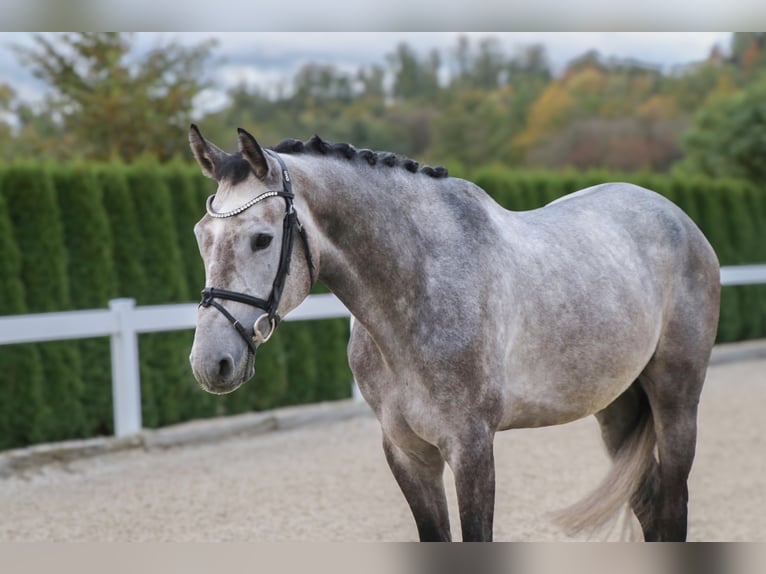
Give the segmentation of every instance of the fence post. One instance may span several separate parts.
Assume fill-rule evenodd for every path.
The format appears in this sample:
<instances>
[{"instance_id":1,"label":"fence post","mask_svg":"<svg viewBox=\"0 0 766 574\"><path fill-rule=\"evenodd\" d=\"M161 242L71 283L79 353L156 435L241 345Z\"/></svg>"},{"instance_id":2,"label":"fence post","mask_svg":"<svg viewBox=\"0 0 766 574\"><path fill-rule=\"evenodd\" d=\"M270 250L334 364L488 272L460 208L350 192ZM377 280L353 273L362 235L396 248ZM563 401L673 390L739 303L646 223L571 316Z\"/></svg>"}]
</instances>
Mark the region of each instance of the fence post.
<instances>
[{"instance_id":1,"label":"fence post","mask_svg":"<svg viewBox=\"0 0 766 574\"><path fill-rule=\"evenodd\" d=\"M142 426L139 366L137 333L132 327L129 317L135 307L135 300L128 298L109 300L109 308L115 314L117 329L111 336L112 391L113 395L114 429L115 435L119 437L141 432Z\"/></svg>"}]
</instances>

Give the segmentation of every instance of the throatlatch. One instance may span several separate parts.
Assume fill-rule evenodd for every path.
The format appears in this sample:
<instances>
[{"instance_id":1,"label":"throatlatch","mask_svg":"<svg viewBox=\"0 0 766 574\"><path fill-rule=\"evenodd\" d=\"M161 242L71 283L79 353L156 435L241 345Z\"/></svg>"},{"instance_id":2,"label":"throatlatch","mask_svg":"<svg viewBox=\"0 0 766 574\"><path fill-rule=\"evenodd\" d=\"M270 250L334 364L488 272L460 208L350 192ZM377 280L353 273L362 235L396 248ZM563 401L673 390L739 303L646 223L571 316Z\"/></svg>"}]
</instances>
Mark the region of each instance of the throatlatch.
<instances>
[{"instance_id":1,"label":"throatlatch","mask_svg":"<svg viewBox=\"0 0 766 574\"><path fill-rule=\"evenodd\" d=\"M269 340L281 319L277 311L286 279L289 272L295 232L298 232L302 240L310 278L310 288L315 284L314 266L305 229L300 222L293 204L294 196L288 171L283 160L277 153L267 149L263 150L276 159L281 166L283 189L278 191L266 191L236 209L226 212L216 212L212 205L215 195L209 196L206 206L207 213L213 218L226 218L238 215L261 201L273 197L282 197L285 201L286 209L283 224L282 244L279 264L270 295L267 300L241 293L210 287L203 288L200 306L205 307L212 306L222 313L234 327L254 354L257 346ZM215 299L224 299L251 305L265 312L255 320L251 333L222 305ZM264 336L257 328L262 319L268 319L269 325L268 333Z\"/></svg>"}]
</instances>

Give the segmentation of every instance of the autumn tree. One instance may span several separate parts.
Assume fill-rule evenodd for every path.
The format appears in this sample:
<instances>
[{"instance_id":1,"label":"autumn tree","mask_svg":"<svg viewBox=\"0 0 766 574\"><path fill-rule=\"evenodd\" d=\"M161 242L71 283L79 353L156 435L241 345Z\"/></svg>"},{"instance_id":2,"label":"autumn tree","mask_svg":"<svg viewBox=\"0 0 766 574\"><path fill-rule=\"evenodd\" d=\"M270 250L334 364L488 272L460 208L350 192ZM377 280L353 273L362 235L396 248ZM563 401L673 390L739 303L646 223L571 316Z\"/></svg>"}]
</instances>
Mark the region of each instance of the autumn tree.
<instances>
[{"instance_id":1,"label":"autumn tree","mask_svg":"<svg viewBox=\"0 0 766 574\"><path fill-rule=\"evenodd\" d=\"M58 160L70 158L73 140L54 120L48 111L38 109L20 99L13 87L6 84L0 84L0 159L7 161L32 157Z\"/></svg>"},{"instance_id":2,"label":"autumn tree","mask_svg":"<svg viewBox=\"0 0 766 574\"><path fill-rule=\"evenodd\" d=\"M664 171L681 155L676 140L687 125L678 102L677 81L666 82L660 70L652 66L628 60L602 58L598 53L591 51L572 61L561 76L544 85L539 95L530 106L524 130L516 136L514 143L524 153L527 163L536 166L589 168L602 167L630 171L650 169Z\"/></svg>"},{"instance_id":3,"label":"autumn tree","mask_svg":"<svg viewBox=\"0 0 766 574\"><path fill-rule=\"evenodd\" d=\"M34 75L48 84L52 91L47 101L47 113L58 119L61 127L74 141L67 144L68 148L87 158L103 160L117 157L130 161L143 154L150 154L163 159L168 159L183 149L195 98L207 86L202 68L210 56L213 42L204 42L192 47L185 47L175 42L159 46L145 54L137 54L130 34L82 32L51 35L34 35L34 47L15 47L22 62L30 68Z\"/></svg>"}]
</instances>

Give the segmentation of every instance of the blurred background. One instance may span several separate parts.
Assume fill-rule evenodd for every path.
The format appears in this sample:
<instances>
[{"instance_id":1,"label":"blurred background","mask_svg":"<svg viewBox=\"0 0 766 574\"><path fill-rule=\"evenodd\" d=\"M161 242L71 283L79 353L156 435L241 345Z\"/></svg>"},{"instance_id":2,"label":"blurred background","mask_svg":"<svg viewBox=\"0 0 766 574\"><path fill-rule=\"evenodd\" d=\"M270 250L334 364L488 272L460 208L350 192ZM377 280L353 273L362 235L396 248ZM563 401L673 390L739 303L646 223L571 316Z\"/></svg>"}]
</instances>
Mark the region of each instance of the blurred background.
<instances>
[{"instance_id":1,"label":"blurred background","mask_svg":"<svg viewBox=\"0 0 766 574\"><path fill-rule=\"evenodd\" d=\"M763 115L759 107L764 100L766 61L764 33L260 33L100 33L44 34L6 33L0 36L0 159L30 158L59 160L119 158L129 162L144 154L166 161L176 156L188 158L184 133L193 118L214 141L227 145L236 126L248 127L268 145L287 137L304 139L315 133L332 141L348 141L359 147L389 150L470 171L494 162L507 166L695 173L713 176L763 178Z\"/></svg>"},{"instance_id":2,"label":"blurred background","mask_svg":"<svg viewBox=\"0 0 766 574\"><path fill-rule=\"evenodd\" d=\"M588 185L613 180L631 181L659 191L680 205L705 232L725 266L766 261L766 33L146 33L5 33L0 39L0 316L104 307L115 297L131 297L140 305L195 302L205 280L192 230L214 185L201 176L188 151L187 130L191 121L224 150L234 147L237 126L246 128L266 147L288 137L306 139L315 133L328 140L407 155L421 162L447 166L451 174L476 182L508 209L531 209ZM339 319L285 324L259 355L256 379L230 396L214 397L199 391L188 366L191 332L140 335L142 414L146 428L192 419L349 397L351 376L346 363L347 320ZM109 340L97 339L0 347L0 449L40 442L113 433ZM766 285L724 287L719 343L766 337Z\"/></svg>"}]
</instances>

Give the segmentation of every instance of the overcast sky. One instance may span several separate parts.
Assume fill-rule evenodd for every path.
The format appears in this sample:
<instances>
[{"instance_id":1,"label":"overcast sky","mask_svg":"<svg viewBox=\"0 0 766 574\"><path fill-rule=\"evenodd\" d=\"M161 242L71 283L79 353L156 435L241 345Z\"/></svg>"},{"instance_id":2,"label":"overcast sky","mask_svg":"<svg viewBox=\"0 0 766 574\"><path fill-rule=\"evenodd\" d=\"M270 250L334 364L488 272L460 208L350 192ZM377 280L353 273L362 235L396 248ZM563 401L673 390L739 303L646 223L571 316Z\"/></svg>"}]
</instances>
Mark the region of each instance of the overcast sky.
<instances>
[{"instance_id":1,"label":"overcast sky","mask_svg":"<svg viewBox=\"0 0 766 574\"><path fill-rule=\"evenodd\" d=\"M299 67L306 62L331 63L345 69L355 69L377 63L385 65L385 56L393 51L398 43L406 42L423 55L435 47L445 53L456 45L458 32L433 32L427 33L405 32L301 32L279 33L275 32L231 33L176 32L165 33L140 32L135 35L138 49L145 50L173 39L192 45L208 38L216 38L218 42L209 75L220 88L220 92L208 94L207 102L211 105L221 101L220 96L226 88L244 81L267 88L279 82L287 83ZM468 33L474 46L482 36L496 36L509 54L520 47L537 43L543 44L555 71L560 71L567 62L593 48L606 57L630 58L667 69L675 65L703 60L715 44L727 50L731 33L692 32L680 33L650 32L558 32L546 33L524 32L498 32L494 33ZM22 99L39 100L43 87L21 65L10 46L14 44L30 45L31 36L27 32L0 32L0 82L11 84Z\"/></svg>"}]
</instances>

